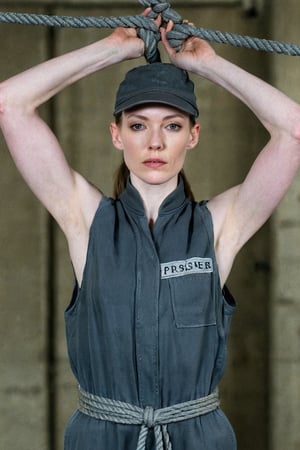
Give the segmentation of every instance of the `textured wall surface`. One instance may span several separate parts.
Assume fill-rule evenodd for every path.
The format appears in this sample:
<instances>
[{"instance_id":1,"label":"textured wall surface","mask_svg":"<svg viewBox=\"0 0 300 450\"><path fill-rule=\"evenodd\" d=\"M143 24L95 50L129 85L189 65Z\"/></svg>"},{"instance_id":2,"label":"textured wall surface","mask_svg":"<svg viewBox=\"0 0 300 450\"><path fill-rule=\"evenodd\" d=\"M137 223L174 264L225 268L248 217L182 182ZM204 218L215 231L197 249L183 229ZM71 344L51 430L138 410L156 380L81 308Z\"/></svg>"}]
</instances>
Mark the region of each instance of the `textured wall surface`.
<instances>
[{"instance_id":1,"label":"textured wall surface","mask_svg":"<svg viewBox=\"0 0 300 450\"><path fill-rule=\"evenodd\" d=\"M295 178L295 182L274 216L273 223L274 240L273 245L273 268L271 316L270 383L271 387L270 398L270 427L272 450L280 450L284 448L291 450L299 450L300 444L300 303L300 177ZM288 21L282 17L282 2L274 0L272 11L272 27L278 39L284 39L288 42L300 42L299 22L300 12L300 6L298 0L287 0L285 7L289 14ZM288 93L300 103L300 91L299 87L300 73L300 60L292 58L274 57L272 61L272 72L273 80L279 88Z\"/></svg>"},{"instance_id":2,"label":"textured wall surface","mask_svg":"<svg viewBox=\"0 0 300 450\"><path fill-rule=\"evenodd\" d=\"M69 301L73 284L73 277L64 237L22 181L8 155L4 142L0 139L1 168L0 225L1 258L0 269L0 449L59 450L63 448L63 433L66 423L77 403L76 384L68 363L64 332L63 312ZM234 319L230 341L227 373L221 387L222 404L236 431L240 450L266 450L299 449L299 302L299 192L300 180L296 180L291 191L276 214L248 244L238 257L228 284L239 303ZM198 148L191 151L186 163L186 171L198 199L208 198L242 181L267 137L262 127L244 105L222 90L204 80L194 78L199 102L202 130ZM121 156L112 146L108 130L115 91L127 68L143 63L142 59L109 68L67 89L43 108L43 113L57 134L71 164L107 194L111 194L112 176ZM244 15L241 2L225 1L217 6L214 2L187 1L176 8L183 17L192 18L196 25L247 35L300 42L297 15L299 7L296 0L287 0L290 7L281 12L279 0L275 0L259 17ZM73 49L107 35L108 30L78 30L0 25L0 80L54 55ZM218 53L267 80L271 80L300 102L299 81L300 59L278 56L270 58L267 54L228 46L214 45ZM133 2L114 2L114 7L106 6L109 2L88 2L89 8L82 1L18 2L18 6L0 0L0 10L8 10L65 15L115 16L139 13L140 7Z\"/></svg>"},{"instance_id":3,"label":"textured wall surface","mask_svg":"<svg viewBox=\"0 0 300 450\"><path fill-rule=\"evenodd\" d=\"M0 268L0 449L13 449L30 448L38 450L47 448L47 418L48 414L47 401L48 394L46 381L47 367L47 253L47 221L46 214L20 177L13 164L1 139L0 143L1 165L0 188L0 245L1 251ZM39 59L45 58L47 53L45 30L22 29L15 27L0 27L0 63L1 79L35 63Z\"/></svg>"}]
</instances>

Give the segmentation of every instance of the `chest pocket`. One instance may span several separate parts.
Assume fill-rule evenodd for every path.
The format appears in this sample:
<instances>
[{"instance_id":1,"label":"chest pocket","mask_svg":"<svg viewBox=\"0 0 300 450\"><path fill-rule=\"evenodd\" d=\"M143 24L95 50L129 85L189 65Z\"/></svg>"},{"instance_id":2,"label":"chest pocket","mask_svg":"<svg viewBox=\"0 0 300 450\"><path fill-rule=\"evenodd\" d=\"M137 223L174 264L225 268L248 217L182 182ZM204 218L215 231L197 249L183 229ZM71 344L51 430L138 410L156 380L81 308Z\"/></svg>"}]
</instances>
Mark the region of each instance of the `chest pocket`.
<instances>
[{"instance_id":1,"label":"chest pocket","mask_svg":"<svg viewBox=\"0 0 300 450\"><path fill-rule=\"evenodd\" d=\"M212 273L202 273L200 274L187 275L168 279L169 284L173 311L176 327L181 328L203 327L207 326L216 325L216 319L215 304L213 284L213 277Z\"/></svg>"}]
</instances>

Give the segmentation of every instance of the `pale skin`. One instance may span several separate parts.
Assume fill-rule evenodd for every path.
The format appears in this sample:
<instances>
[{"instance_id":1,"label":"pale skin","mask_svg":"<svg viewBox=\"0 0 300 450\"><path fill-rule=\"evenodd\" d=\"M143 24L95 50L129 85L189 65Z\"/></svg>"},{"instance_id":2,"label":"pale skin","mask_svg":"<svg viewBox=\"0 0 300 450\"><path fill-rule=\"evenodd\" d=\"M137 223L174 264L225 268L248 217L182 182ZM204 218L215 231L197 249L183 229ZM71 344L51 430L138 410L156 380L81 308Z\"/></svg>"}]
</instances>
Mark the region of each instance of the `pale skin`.
<instances>
[{"instance_id":1,"label":"pale skin","mask_svg":"<svg viewBox=\"0 0 300 450\"><path fill-rule=\"evenodd\" d=\"M67 239L71 258L79 286L81 282L86 257L90 227L102 196L101 192L68 165L58 141L45 122L39 117L38 108L50 98L71 84L95 72L122 61L141 57L144 52L144 44L133 29L117 29L108 38L43 63L5 81L0 84L0 125L9 149L18 169L34 193L57 221ZM213 220L215 240L215 249L222 286L226 281L236 255L242 247L270 216L288 189L300 165L300 106L278 90L217 55L210 45L197 38L189 38L178 53L171 48L166 37L166 30L161 28L162 41L172 63L209 80L227 90L247 105L270 133L270 139L255 161L246 178L241 184L211 199L208 204ZM166 196L176 188L177 175L183 165L186 153L197 145L200 129L199 123L191 127L188 116L171 107L159 105L148 105L137 109L133 114L123 113L121 126L111 123L110 129L114 146L122 152L129 168L132 182L141 195L149 222L155 222L159 207ZM157 167L153 167L152 161L158 159L163 162ZM160 27L160 17L155 22ZM149 8L143 14L148 15ZM173 28L170 22L168 29Z\"/></svg>"}]
</instances>

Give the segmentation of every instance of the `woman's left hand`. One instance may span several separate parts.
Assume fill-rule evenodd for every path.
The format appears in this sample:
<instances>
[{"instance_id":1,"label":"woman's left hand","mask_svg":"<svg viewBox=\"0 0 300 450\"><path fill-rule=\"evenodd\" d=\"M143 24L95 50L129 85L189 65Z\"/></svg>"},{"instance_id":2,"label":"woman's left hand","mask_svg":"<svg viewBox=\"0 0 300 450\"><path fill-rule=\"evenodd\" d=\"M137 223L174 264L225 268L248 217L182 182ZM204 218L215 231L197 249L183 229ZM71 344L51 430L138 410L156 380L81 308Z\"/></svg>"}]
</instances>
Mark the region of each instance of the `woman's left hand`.
<instances>
[{"instance_id":1,"label":"woman's left hand","mask_svg":"<svg viewBox=\"0 0 300 450\"><path fill-rule=\"evenodd\" d=\"M200 69L201 65L205 66L210 60L216 56L216 54L212 47L205 41L197 37L193 36L189 37L184 41L180 50L176 51L169 43L167 37L167 33L172 30L174 25L172 21L170 21L166 28L160 28L162 41L164 47L168 54L171 63L183 69L194 72L197 70L198 74ZM183 21L192 27L193 25L191 22Z\"/></svg>"}]
</instances>

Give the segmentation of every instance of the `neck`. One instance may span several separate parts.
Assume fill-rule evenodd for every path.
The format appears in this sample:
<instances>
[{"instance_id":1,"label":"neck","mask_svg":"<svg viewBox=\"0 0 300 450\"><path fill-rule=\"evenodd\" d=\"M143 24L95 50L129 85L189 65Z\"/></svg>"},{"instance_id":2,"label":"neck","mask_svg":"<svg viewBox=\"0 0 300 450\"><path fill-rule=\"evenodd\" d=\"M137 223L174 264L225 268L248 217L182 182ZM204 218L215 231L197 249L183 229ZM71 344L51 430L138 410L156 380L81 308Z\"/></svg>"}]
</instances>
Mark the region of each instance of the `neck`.
<instances>
[{"instance_id":1,"label":"neck","mask_svg":"<svg viewBox=\"0 0 300 450\"><path fill-rule=\"evenodd\" d=\"M177 185L177 177L173 179L166 183L157 185L155 184L149 184L142 181L136 177L131 173L131 180L132 184L138 191L142 199L145 210L146 216L150 225L153 226L158 216L159 209L161 205L167 196L176 189Z\"/></svg>"}]
</instances>

